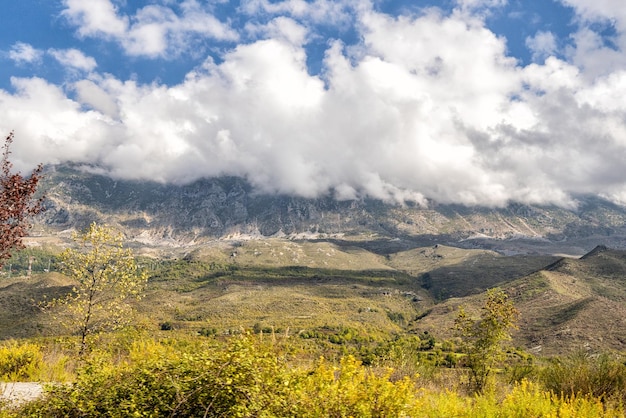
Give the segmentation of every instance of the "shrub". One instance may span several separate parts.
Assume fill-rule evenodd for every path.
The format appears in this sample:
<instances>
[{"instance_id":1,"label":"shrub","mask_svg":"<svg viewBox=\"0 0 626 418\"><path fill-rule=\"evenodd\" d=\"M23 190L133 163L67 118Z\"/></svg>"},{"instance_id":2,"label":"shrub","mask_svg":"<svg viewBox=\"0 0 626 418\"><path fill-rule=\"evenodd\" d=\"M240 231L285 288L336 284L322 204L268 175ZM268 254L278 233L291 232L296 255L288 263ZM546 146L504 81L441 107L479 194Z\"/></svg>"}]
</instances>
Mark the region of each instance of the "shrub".
<instances>
[{"instance_id":1,"label":"shrub","mask_svg":"<svg viewBox=\"0 0 626 418\"><path fill-rule=\"evenodd\" d=\"M198 332L199 335L204 337L208 337L217 335L218 331L216 328L201 328Z\"/></svg>"},{"instance_id":2,"label":"shrub","mask_svg":"<svg viewBox=\"0 0 626 418\"><path fill-rule=\"evenodd\" d=\"M524 417L615 417L623 416L621 411L607 408L601 403L599 399L591 396L579 395L564 396L543 391L539 385L531 383L525 379L521 383L517 384L511 392L506 397L500 408L508 414L505 416Z\"/></svg>"},{"instance_id":3,"label":"shrub","mask_svg":"<svg viewBox=\"0 0 626 418\"><path fill-rule=\"evenodd\" d=\"M626 366L616 358L607 354L593 355L583 352L579 352L564 358L555 359L541 371L539 378L546 389L558 394L569 396L582 394L597 397L604 400L611 399L626 401Z\"/></svg>"},{"instance_id":4,"label":"shrub","mask_svg":"<svg viewBox=\"0 0 626 418\"><path fill-rule=\"evenodd\" d=\"M38 345L31 343L18 344L17 342L11 341L7 345L0 347L0 380L15 381L23 381L36 379L40 373L43 365L43 356Z\"/></svg>"},{"instance_id":5,"label":"shrub","mask_svg":"<svg viewBox=\"0 0 626 418\"><path fill-rule=\"evenodd\" d=\"M281 352L244 336L234 338L224 346L216 339L188 340L167 339L160 342L141 340L133 345L125 362L114 362L115 354L101 351L92 351L72 385L60 385L48 388L45 398L17 407L0 404L0 418L105 416L112 417L277 417L295 418L348 417L496 417L623 417L623 410L601 402L600 398L582 395L561 395L546 391L538 384L524 380L506 392L467 396L452 390L417 388L414 379L406 377L394 381L392 369L368 368L351 356L344 357L339 364L320 359L313 368L288 368Z\"/></svg>"},{"instance_id":6,"label":"shrub","mask_svg":"<svg viewBox=\"0 0 626 418\"><path fill-rule=\"evenodd\" d=\"M169 331L174 329L174 328L171 322L167 321L160 324L160 329L163 331Z\"/></svg>"},{"instance_id":7,"label":"shrub","mask_svg":"<svg viewBox=\"0 0 626 418\"><path fill-rule=\"evenodd\" d=\"M371 370L365 367L351 355L341 359L339 366L335 366L322 359L318 363L313 372L300 380L297 390L293 391L292 395L296 395L292 402L291 416L308 417L390 417L405 416L414 396L415 390L413 383L408 377L394 382L390 378L394 370L388 369L380 374L376 374Z\"/></svg>"},{"instance_id":8,"label":"shrub","mask_svg":"<svg viewBox=\"0 0 626 418\"><path fill-rule=\"evenodd\" d=\"M209 346L197 346L180 349L157 343L138 344L131 354L131 362L116 364L104 353L94 352L79 371L77 380L71 385L61 385L51 388L44 399L30 403L21 412L21 416L70 417L97 416L124 417L134 416L149 417L173 416L188 417L236 417L255 416L260 417L285 416L287 408L285 391L289 388L288 374L276 354L267 348L253 344L247 337L234 339L226 349L219 350Z\"/></svg>"}]
</instances>

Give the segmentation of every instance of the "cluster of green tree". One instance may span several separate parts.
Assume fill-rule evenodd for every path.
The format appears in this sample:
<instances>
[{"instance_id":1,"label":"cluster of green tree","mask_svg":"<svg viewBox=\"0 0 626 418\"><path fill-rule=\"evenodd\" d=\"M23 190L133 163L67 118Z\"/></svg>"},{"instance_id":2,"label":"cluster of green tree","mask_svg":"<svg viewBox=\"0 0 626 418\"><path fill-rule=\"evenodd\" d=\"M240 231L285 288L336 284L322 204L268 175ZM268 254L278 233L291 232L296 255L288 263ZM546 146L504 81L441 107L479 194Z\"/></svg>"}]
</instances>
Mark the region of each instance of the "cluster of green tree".
<instances>
[{"instance_id":1,"label":"cluster of green tree","mask_svg":"<svg viewBox=\"0 0 626 418\"><path fill-rule=\"evenodd\" d=\"M182 278L186 278L201 281L206 281L212 279L234 274L238 270L238 266L231 264L224 264L213 262L206 262L181 258L183 259L163 260L156 261L152 260L143 260L143 264L147 266L146 270L149 271L151 281L169 281Z\"/></svg>"},{"instance_id":2,"label":"cluster of green tree","mask_svg":"<svg viewBox=\"0 0 626 418\"><path fill-rule=\"evenodd\" d=\"M2 269L2 274L6 277L26 276L40 274L58 270L58 253L46 248L35 247L32 247L21 250L14 250L11 255L10 259L8 259Z\"/></svg>"}]
</instances>

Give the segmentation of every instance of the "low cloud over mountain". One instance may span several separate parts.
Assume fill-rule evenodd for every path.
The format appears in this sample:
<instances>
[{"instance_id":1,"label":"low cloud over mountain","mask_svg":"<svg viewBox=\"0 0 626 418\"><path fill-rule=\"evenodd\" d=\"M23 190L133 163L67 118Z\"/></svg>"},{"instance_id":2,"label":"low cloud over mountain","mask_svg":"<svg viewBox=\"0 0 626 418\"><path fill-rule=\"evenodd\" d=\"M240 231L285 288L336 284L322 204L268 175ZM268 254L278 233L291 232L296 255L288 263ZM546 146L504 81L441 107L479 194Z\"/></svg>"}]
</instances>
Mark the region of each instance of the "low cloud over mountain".
<instances>
[{"instance_id":1,"label":"low cloud over mountain","mask_svg":"<svg viewBox=\"0 0 626 418\"><path fill-rule=\"evenodd\" d=\"M20 41L5 56L17 65L41 66L49 59L64 67L62 81L49 80L42 70L11 79L11 87L0 91L1 131L15 130L14 158L22 170L35 164L73 162L117 178L154 180L182 184L208 176L244 176L258 191L308 197L332 195L342 200L368 196L394 202L431 200L469 205L503 206L511 201L572 207L576 194L595 194L621 203L626 201L626 104L623 99L626 93L626 18L620 1L563 0L560 5L574 16L567 35L543 30L528 34L525 44L532 59L526 62L512 54L508 40L489 26L494 14L503 13L506 1L459 1L451 9L403 7L394 13L382 11L376 3L353 1L280 2L244 1L227 15L218 14L218 6L187 0L176 6L164 2L135 9L105 0L85 2L65 0L58 18L83 50L44 47ZM135 77L109 71L103 49L112 48L126 60L118 66L173 66L178 62L193 63L179 81Z\"/></svg>"}]
</instances>

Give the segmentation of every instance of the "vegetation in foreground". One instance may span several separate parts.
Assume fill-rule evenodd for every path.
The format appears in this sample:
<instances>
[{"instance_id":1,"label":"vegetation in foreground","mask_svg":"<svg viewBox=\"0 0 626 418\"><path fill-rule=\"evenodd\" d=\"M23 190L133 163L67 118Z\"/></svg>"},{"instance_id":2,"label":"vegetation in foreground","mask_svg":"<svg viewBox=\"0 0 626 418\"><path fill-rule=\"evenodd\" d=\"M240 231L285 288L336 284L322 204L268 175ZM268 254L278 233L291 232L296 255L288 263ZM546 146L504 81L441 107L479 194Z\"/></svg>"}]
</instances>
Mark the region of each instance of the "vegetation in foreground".
<instances>
[{"instance_id":1,"label":"vegetation in foreground","mask_svg":"<svg viewBox=\"0 0 626 418\"><path fill-rule=\"evenodd\" d=\"M422 300L411 278L386 269L337 274L328 269L322 278L314 270L298 267L243 271L222 266L188 263L182 264L176 263L161 277L152 273L152 282L181 295L199 290L214 292L225 284L250 288L250 283L293 284L294 278L306 282L335 278L343 292L324 294L325 299L339 300L347 287L362 293L358 301L376 302L380 308L355 304L350 309L387 322L393 332L381 331L376 324L353 326L331 322L294 331L255 324L225 329L180 327L167 321L159 323L159 329L138 319L131 327L119 332L114 311L103 309L103 324L107 316L113 319L108 327L92 328L73 337L55 337L6 342L0 349L0 380L49 382L43 398L20 404L0 404L0 417L82 417L86 416L139 417L184 416L239 417L341 417L556 416L624 416L622 406L626 398L626 367L621 357L580 355L541 362L520 351L504 348L518 313L506 294L498 289L489 290L479 318L473 318L460 309L456 324L461 338L439 342L427 332L414 334L410 324L419 321L421 314L412 319ZM106 272L108 261L89 268L90 263L78 262L74 282L98 283L93 272ZM174 273L180 267L195 267L199 275L191 280L186 270L179 281ZM210 323L206 318L185 316L175 307L177 314L187 322ZM119 293L114 286L103 293L112 297ZM389 286L404 288L403 292L391 292ZM61 257L66 267L73 258ZM92 312L93 304L79 312ZM90 255L89 249L73 256ZM76 283L70 292L78 294Z\"/></svg>"},{"instance_id":2,"label":"vegetation in foreground","mask_svg":"<svg viewBox=\"0 0 626 418\"><path fill-rule=\"evenodd\" d=\"M266 337L263 329L244 330L238 335L220 338L211 332L192 335L170 330L155 334L135 327L116 332L92 334L87 353L81 337L34 342L10 342L0 349L0 380L27 380L48 381L43 398L25 402L0 405L0 418L25 417L82 417L91 416L128 417L507 417L624 417L622 405L626 398L626 366L623 359L604 356L577 355L539 365L529 361L511 363L517 353L505 350L503 343L507 341L517 313L507 296L501 289L492 289L487 294L480 318L472 319L461 308L456 324L463 338L458 353L449 341L445 365L438 362L442 356L423 356L421 351L436 349L435 339L427 335L422 338L400 337L387 344L362 344L359 350L339 344L332 357L320 346L311 345L309 339L271 333ZM78 360L70 361L70 353L77 348L74 339L80 339ZM328 355L311 358L312 352ZM504 369L506 363L515 365Z\"/></svg>"},{"instance_id":3,"label":"vegetation in foreground","mask_svg":"<svg viewBox=\"0 0 626 418\"><path fill-rule=\"evenodd\" d=\"M511 373L502 370L495 376L498 384L478 395L469 392L463 369L429 369L417 363L413 369L397 364L398 368L389 367L390 363L367 366L350 354L333 361L322 358L313 361L303 360L302 347L286 339L260 339L258 335L245 334L227 339L185 336L154 338L138 332L127 332L104 341L84 358L69 375L67 358L56 354L56 365L42 360L58 342L45 349L33 343L9 344L0 351L0 378L27 379L45 376L56 378L57 383L47 385L43 398L18 405L4 404L0 409L0 417L83 417L87 416L140 417L469 417L623 417L624 412L621 406L626 398L626 366L618 359L608 357L574 356L533 368L526 378L516 381ZM409 351L403 354L414 359L414 353Z\"/></svg>"}]
</instances>

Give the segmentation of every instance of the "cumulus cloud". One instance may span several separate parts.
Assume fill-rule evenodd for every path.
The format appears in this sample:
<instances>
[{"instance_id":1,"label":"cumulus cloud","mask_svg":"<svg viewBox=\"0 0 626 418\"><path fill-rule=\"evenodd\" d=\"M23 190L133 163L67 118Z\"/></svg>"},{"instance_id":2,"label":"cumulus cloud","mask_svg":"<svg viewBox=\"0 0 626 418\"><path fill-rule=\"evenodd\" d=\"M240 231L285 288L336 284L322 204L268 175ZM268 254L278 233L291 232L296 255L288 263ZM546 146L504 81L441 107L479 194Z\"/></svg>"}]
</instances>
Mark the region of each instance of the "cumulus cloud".
<instances>
[{"instance_id":1,"label":"cumulus cloud","mask_svg":"<svg viewBox=\"0 0 626 418\"><path fill-rule=\"evenodd\" d=\"M579 19L586 21L594 21L603 20L609 22L616 22L621 28L626 22L626 10L624 10L623 3L619 0L559 0L564 4L572 7L576 9Z\"/></svg>"},{"instance_id":2,"label":"cumulus cloud","mask_svg":"<svg viewBox=\"0 0 626 418\"><path fill-rule=\"evenodd\" d=\"M504 6L508 3L508 0L456 0L457 5L462 9L471 11L475 12L481 10L484 12L487 12L492 9Z\"/></svg>"},{"instance_id":3,"label":"cumulus cloud","mask_svg":"<svg viewBox=\"0 0 626 418\"><path fill-rule=\"evenodd\" d=\"M579 30L572 35L574 46L568 49L567 54L574 64L585 70L585 75L589 78L606 76L613 72L618 71L626 66L626 10L620 0L603 0L599 1L587 0L561 0L562 3L573 8L576 12L579 25Z\"/></svg>"},{"instance_id":4,"label":"cumulus cloud","mask_svg":"<svg viewBox=\"0 0 626 418\"><path fill-rule=\"evenodd\" d=\"M192 41L198 37L205 37L218 40L237 40L238 34L226 24L222 23L210 13L196 0L184 0L174 8L157 4L151 4L138 9L133 16L123 15L110 0L64 0L65 8L62 14L69 22L77 27L77 34L81 36L117 40L129 56L174 57L193 48Z\"/></svg>"},{"instance_id":5,"label":"cumulus cloud","mask_svg":"<svg viewBox=\"0 0 626 418\"><path fill-rule=\"evenodd\" d=\"M557 40L555 36L552 32L542 31L538 31L534 36L526 38L526 46L531 50L533 59L535 62L553 55L557 52Z\"/></svg>"},{"instance_id":6,"label":"cumulus cloud","mask_svg":"<svg viewBox=\"0 0 626 418\"><path fill-rule=\"evenodd\" d=\"M92 57L87 56L77 49L67 49L65 50L51 49L47 52L55 58L58 62L64 66L79 70L88 71L94 70L97 66L96 60Z\"/></svg>"},{"instance_id":7,"label":"cumulus cloud","mask_svg":"<svg viewBox=\"0 0 626 418\"><path fill-rule=\"evenodd\" d=\"M128 29L129 23L128 17L124 16L120 17L114 4L109 0L64 0L65 8L61 14L66 17L70 23L78 27L77 32L80 36L86 37L95 36L105 36L113 38L123 37Z\"/></svg>"},{"instance_id":8,"label":"cumulus cloud","mask_svg":"<svg viewBox=\"0 0 626 418\"><path fill-rule=\"evenodd\" d=\"M241 6L241 10L248 15L257 16L260 14L279 15L286 15L296 19L318 24L331 25L338 25L348 22L352 20L352 7L354 2L349 0L314 0L309 2L302 0L284 0L280 1L258 0L243 0ZM368 2L363 2L364 6Z\"/></svg>"},{"instance_id":9,"label":"cumulus cloud","mask_svg":"<svg viewBox=\"0 0 626 418\"><path fill-rule=\"evenodd\" d=\"M253 38L265 38L282 39L287 41L296 45L302 45L307 42L308 30L303 26L292 19L284 16L280 16L273 19L267 24L248 24L246 27L247 32L250 33Z\"/></svg>"},{"instance_id":10,"label":"cumulus cloud","mask_svg":"<svg viewBox=\"0 0 626 418\"><path fill-rule=\"evenodd\" d=\"M40 61L43 55L42 51L35 48L31 45L26 43L18 42L13 45L8 53L8 57L13 61L19 64L26 63L31 63Z\"/></svg>"},{"instance_id":11,"label":"cumulus cloud","mask_svg":"<svg viewBox=\"0 0 626 418\"><path fill-rule=\"evenodd\" d=\"M267 22L250 24L246 30L260 34L259 39L233 46L216 59L208 58L176 85L143 84L93 72L65 89L38 78L13 79L14 93L0 91L0 131L16 130L15 154L21 166L72 161L93 165L116 177L186 183L203 177L233 175L245 177L260 191L312 197L331 194L344 200L367 196L395 202L410 201L500 206L513 201L538 204L573 205L577 194L591 193L626 202L626 182L622 163L626 158L626 64L617 58L603 71L582 64L575 54L553 56L556 41L547 33L538 33L526 42L542 59L525 66L507 55L506 40L489 31L482 16L458 9L446 13L434 7L416 15L392 17L360 4L353 17L359 40L355 45L329 41L320 75L309 74L306 43L312 27L301 17L311 13L310 4L331 8L325 3L248 1L244 3L248 13L256 9L272 15ZM157 51L166 50L173 40L161 30L163 22L178 23L181 15L168 13L162 5L147 6L128 24L113 7L103 8L119 26L108 34L119 41L153 20L155 34L138 43ZM82 16L85 36L101 30L94 19ZM578 42L574 46L601 55L604 45ZM579 0L580 16L586 11ZM185 2L192 10L198 3Z\"/></svg>"}]
</instances>

